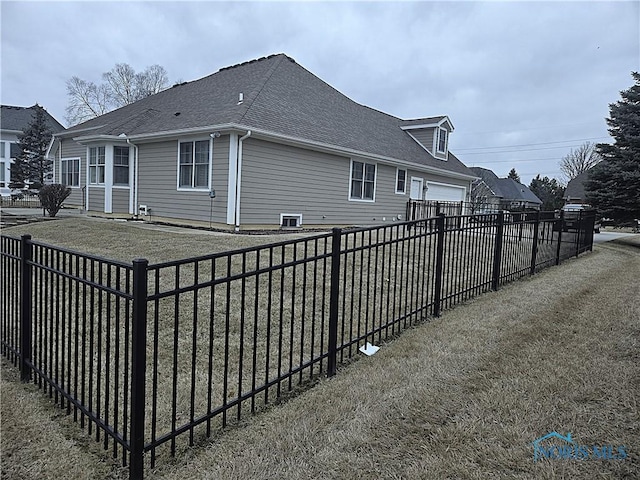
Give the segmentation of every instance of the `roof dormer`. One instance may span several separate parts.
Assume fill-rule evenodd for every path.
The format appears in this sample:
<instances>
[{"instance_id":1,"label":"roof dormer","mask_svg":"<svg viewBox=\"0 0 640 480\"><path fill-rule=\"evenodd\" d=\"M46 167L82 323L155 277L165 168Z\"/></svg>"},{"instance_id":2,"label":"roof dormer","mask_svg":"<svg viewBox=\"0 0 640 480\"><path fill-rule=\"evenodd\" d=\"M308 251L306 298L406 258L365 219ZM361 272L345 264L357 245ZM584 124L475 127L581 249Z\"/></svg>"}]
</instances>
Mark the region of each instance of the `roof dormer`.
<instances>
[{"instance_id":1,"label":"roof dormer","mask_svg":"<svg viewBox=\"0 0 640 480\"><path fill-rule=\"evenodd\" d=\"M448 145L449 135L454 129L453 125L447 116L440 116L438 117L432 117L410 120L406 120L401 123L401 129L411 136L416 142L426 150L435 158L446 161L448 157Z\"/></svg>"}]
</instances>

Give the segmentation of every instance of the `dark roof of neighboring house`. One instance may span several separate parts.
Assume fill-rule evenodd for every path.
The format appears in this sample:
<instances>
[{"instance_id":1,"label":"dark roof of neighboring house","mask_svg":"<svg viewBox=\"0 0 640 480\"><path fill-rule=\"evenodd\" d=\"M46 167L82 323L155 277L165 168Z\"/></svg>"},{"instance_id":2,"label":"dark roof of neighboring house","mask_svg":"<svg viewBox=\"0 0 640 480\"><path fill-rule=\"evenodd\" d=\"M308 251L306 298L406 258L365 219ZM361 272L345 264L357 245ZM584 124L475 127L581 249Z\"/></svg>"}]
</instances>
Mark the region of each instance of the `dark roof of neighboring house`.
<instances>
[{"instance_id":1,"label":"dark roof of neighboring house","mask_svg":"<svg viewBox=\"0 0 640 480\"><path fill-rule=\"evenodd\" d=\"M569 199L571 198L585 200L584 182L589 179L589 170L586 171L581 173L571 180L569 181L565 190L564 198Z\"/></svg>"},{"instance_id":2,"label":"dark roof of neighboring house","mask_svg":"<svg viewBox=\"0 0 640 480\"><path fill-rule=\"evenodd\" d=\"M163 132L169 134L190 129L234 125L296 140L308 141L330 146L419 164L470 176L474 176L455 156L450 155L446 162L434 158L407 133L401 129L407 121L354 102L284 54L278 54L224 68L213 74L195 81L182 83L166 90L68 129L64 134L76 137L87 135L125 135L130 137ZM445 117L429 117L433 122ZM239 101L239 93L243 93L243 102Z\"/></svg>"},{"instance_id":3,"label":"dark roof of neighboring house","mask_svg":"<svg viewBox=\"0 0 640 480\"><path fill-rule=\"evenodd\" d=\"M33 121L35 109L37 105L30 107L25 107L2 105L0 111L0 129L21 132ZM47 125L52 133L57 133L64 130L64 126L61 124L44 109Z\"/></svg>"},{"instance_id":4,"label":"dark roof of neighboring house","mask_svg":"<svg viewBox=\"0 0 640 480\"><path fill-rule=\"evenodd\" d=\"M528 187L510 178L500 178L491 170L480 167L470 167L469 169L476 175L481 178L496 196L509 201L525 201L538 204L542 204L542 202Z\"/></svg>"}]
</instances>

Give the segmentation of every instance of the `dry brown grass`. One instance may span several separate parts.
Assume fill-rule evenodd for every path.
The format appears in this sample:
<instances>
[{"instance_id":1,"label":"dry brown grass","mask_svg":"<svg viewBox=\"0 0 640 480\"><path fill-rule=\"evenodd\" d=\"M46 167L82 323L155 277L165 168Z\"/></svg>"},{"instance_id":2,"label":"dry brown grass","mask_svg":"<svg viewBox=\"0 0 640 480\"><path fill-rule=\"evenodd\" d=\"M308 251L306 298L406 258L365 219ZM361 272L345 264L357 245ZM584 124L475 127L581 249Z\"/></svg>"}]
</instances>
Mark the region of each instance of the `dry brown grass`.
<instances>
[{"instance_id":1,"label":"dry brown grass","mask_svg":"<svg viewBox=\"0 0 640 480\"><path fill-rule=\"evenodd\" d=\"M637 449L640 430L637 397L639 384L638 345L640 338L639 284L640 250L614 245L602 245L594 253L476 299L445 314L442 318L417 328L384 347L376 356L357 362L305 394L248 421L244 427L229 431L207 448L194 450L182 464L153 472L154 478L361 478L638 478L640 463ZM533 461L533 440L551 431L570 432L579 443L625 445L630 457L619 461Z\"/></svg>"},{"instance_id":2,"label":"dry brown grass","mask_svg":"<svg viewBox=\"0 0 640 480\"><path fill-rule=\"evenodd\" d=\"M633 452L633 438L638 436L637 411L632 390L637 387L638 373L629 356L637 353L638 307L616 308L640 293L629 268L640 267L637 254L619 248L599 247L597 253L473 301L385 346L378 355L345 369L340 375L280 407L248 420L245 426L224 433L207 449L186 450L171 465L163 461L152 477L177 478L350 478L366 474L374 478L485 478L501 472L506 479L515 476L534 478L557 475L577 478L593 470L593 461L581 470L561 462L533 465L531 441L550 430L570 431L579 441L624 444ZM117 223L105 226L105 236L113 227L118 231L107 240L115 242L118 256L133 253L133 238ZM214 236L175 234L182 246L225 250ZM638 470L637 455L623 462L597 462L610 477ZM137 232L134 238L159 246L162 234ZM60 232L49 232L48 243L59 243L54 237L82 243L78 228L71 239ZM602 395L610 390L628 410L609 412L616 404ZM593 370L621 372L619 376L594 376ZM609 312L618 318L594 308L614 300ZM620 289L612 280L630 284L631 292ZM20 472L20 463L6 459L2 460ZM247 242L266 238L232 236ZM625 333L635 339L636 344L623 341ZM602 270L601 285L592 272ZM158 252L158 262L166 253L167 249ZM618 274L624 265L627 279ZM93 478L106 478L98 470ZM617 326L614 336L608 333Z\"/></svg>"}]
</instances>

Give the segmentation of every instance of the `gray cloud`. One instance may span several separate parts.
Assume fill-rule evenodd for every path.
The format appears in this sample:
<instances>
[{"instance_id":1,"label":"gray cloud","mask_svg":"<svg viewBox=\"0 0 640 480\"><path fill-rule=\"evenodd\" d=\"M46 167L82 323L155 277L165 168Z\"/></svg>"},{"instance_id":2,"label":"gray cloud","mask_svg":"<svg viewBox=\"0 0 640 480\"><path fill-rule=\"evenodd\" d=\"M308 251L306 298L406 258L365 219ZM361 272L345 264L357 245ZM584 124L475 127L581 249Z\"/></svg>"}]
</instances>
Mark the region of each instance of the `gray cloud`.
<instances>
[{"instance_id":1,"label":"gray cloud","mask_svg":"<svg viewBox=\"0 0 640 480\"><path fill-rule=\"evenodd\" d=\"M559 177L558 161L574 147L587 139L606 140L608 104L619 99L619 91L631 85L630 71L640 69L640 8L638 2L362 2L350 3L326 2L42 2L1 2L2 104L26 105L38 102L63 121L66 102L65 80L75 75L95 82L116 63L125 62L140 70L155 63L166 67L171 81L192 80L216 72L219 68L273 53L286 52L304 67L356 101L403 118L448 114L457 128L450 142L465 164L485 166L504 176L514 166L527 184L536 173ZM485 147L529 144L547 145L502 149L515 151L499 153Z\"/></svg>"}]
</instances>

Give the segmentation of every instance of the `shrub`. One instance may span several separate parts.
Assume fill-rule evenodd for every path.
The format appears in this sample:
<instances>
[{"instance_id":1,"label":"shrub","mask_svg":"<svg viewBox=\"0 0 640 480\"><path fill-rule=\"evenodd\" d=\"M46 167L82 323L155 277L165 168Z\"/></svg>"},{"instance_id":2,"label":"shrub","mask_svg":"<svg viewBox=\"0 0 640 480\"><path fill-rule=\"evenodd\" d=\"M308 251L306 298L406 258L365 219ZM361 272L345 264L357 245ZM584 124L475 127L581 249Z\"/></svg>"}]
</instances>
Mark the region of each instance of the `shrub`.
<instances>
[{"instance_id":1,"label":"shrub","mask_svg":"<svg viewBox=\"0 0 640 480\"><path fill-rule=\"evenodd\" d=\"M62 206L63 203L71 193L71 189L61 184L53 184L51 185L46 185L41 188L38 195L39 195L40 201L44 209L48 212L50 217L55 217Z\"/></svg>"}]
</instances>

